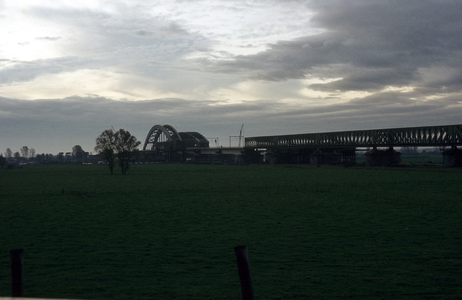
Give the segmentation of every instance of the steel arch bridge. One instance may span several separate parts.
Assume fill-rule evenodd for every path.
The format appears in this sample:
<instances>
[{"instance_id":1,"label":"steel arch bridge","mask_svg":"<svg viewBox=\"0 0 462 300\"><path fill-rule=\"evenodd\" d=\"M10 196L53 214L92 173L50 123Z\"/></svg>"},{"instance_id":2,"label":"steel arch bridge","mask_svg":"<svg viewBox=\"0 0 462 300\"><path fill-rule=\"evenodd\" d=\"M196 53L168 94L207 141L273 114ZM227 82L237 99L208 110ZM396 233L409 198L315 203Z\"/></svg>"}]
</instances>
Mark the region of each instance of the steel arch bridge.
<instances>
[{"instance_id":1,"label":"steel arch bridge","mask_svg":"<svg viewBox=\"0 0 462 300\"><path fill-rule=\"evenodd\" d=\"M154 125L148 133L143 146L143 151L147 151L162 150L168 149L171 151L183 151L189 148L209 148L209 142L203 135L198 132L178 132L173 126L169 125Z\"/></svg>"}]
</instances>

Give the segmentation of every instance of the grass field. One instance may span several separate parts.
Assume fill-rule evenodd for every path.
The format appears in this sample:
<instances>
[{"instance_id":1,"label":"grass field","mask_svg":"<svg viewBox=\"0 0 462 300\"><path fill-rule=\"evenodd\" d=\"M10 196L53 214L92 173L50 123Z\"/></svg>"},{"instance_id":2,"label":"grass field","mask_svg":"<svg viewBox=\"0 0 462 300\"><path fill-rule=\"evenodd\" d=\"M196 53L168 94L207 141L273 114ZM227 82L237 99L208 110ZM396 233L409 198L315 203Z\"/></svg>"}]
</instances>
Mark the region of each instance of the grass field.
<instances>
[{"instance_id":1,"label":"grass field","mask_svg":"<svg viewBox=\"0 0 462 300\"><path fill-rule=\"evenodd\" d=\"M0 170L0 296L11 296L10 248L24 247L25 284L24 297L37 297L92 299L241 299L240 287L233 247L239 244L247 244L255 299L330 299L334 298L373 299L462 299L462 193L462 170L433 168L359 168L256 165L252 166L144 165L134 165L127 176L116 174L111 176L106 166L57 165L53 166L30 166L13 170Z\"/></svg>"}]
</instances>

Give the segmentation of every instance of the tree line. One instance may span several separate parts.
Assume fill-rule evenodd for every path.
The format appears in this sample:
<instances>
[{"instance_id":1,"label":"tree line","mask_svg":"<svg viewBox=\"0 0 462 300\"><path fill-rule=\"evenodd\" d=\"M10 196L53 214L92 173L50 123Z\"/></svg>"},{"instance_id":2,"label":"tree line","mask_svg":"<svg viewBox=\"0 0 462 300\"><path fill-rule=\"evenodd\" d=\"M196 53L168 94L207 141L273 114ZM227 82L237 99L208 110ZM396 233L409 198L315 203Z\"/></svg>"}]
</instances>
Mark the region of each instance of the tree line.
<instances>
[{"instance_id":1,"label":"tree line","mask_svg":"<svg viewBox=\"0 0 462 300\"><path fill-rule=\"evenodd\" d=\"M106 160L110 170L110 174L113 174L115 164L118 163L123 174L127 174L131 162L138 152L138 147L141 143L130 132L123 129L116 130L112 129L104 130L96 139L96 145L94 149L102 159ZM7 148L4 157L0 152L0 165L2 169L8 163L12 165L18 164L21 161L34 161L35 163L72 162L80 163L86 160L89 156L88 152L85 152L80 145L75 145L72 149L72 155L70 152L65 155L62 151L56 156L52 154L36 154L34 149L24 145L19 151L14 153L10 148Z\"/></svg>"},{"instance_id":2,"label":"tree line","mask_svg":"<svg viewBox=\"0 0 462 300\"><path fill-rule=\"evenodd\" d=\"M56 155L49 153L36 154L35 148L30 148L26 146L21 147L20 151L14 152L8 147L4 153L4 155L0 152L0 166L3 168L6 164L10 165L14 165L27 162L28 163L36 163L40 164L47 163L51 163L74 162L81 163L88 154L88 152L85 152L80 145L76 145L72 148L72 152L67 152L65 155L63 151Z\"/></svg>"},{"instance_id":3,"label":"tree line","mask_svg":"<svg viewBox=\"0 0 462 300\"><path fill-rule=\"evenodd\" d=\"M34 148L30 148L27 146L22 146L19 151L13 153L13 151L9 148L7 148L5 154L4 152L4 156L0 152L0 167L3 168L9 161L13 159L18 160L22 158L26 159L33 158L36 156Z\"/></svg>"},{"instance_id":4,"label":"tree line","mask_svg":"<svg viewBox=\"0 0 462 300\"><path fill-rule=\"evenodd\" d=\"M10 148L7 148L5 154L4 158L14 158L18 159L22 157L25 158L31 158L35 157L35 149L33 148L29 148L28 146L24 146L19 149L21 150L14 153L13 152Z\"/></svg>"}]
</instances>

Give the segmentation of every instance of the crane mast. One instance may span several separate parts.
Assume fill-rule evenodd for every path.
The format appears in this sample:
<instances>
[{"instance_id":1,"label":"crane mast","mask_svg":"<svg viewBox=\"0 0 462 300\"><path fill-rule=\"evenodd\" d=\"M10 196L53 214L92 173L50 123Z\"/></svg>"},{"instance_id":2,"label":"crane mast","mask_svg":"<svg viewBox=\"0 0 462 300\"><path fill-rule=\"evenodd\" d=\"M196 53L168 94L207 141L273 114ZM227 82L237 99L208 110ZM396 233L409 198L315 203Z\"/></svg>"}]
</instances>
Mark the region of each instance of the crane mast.
<instances>
[{"instance_id":1,"label":"crane mast","mask_svg":"<svg viewBox=\"0 0 462 300\"><path fill-rule=\"evenodd\" d=\"M244 125L243 123L240 130L239 139L239 145L238 145L240 149L241 145L241 141L243 136L243 129Z\"/></svg>"}]
</instances>

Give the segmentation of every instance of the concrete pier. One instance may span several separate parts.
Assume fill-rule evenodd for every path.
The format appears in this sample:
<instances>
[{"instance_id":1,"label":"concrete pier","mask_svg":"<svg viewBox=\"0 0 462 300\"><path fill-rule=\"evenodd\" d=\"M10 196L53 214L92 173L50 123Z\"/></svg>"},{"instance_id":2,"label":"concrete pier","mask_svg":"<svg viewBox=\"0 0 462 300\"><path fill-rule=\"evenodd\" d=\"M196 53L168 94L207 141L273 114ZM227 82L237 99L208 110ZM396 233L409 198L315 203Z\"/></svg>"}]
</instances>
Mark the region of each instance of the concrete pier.
<instances>
[{"instance_id":1,"label":"concrete pier","mask_svg":"<svg viewBox=\"0 0 462 300\"><path fill-rule=\"evenodd\" d=\"M443 151L443 167L462 167L462 150L454 146L451 149Z\"/></svg>"},{"instance_id":2,"label":"concrete pier","mask_svg":"<svg viewBox=\"0 0 462 300\"><path fill-rule=\"evenodd\" d=\"M401 161L401 153L396 151L391 146L389 149L385 150L379 150L375 147L374 146L373 150L368 151L365 153L366 159L366 165L369 166L386 166L384 167L394 166L398 165Z\"/></svg>"}]
</instances>

